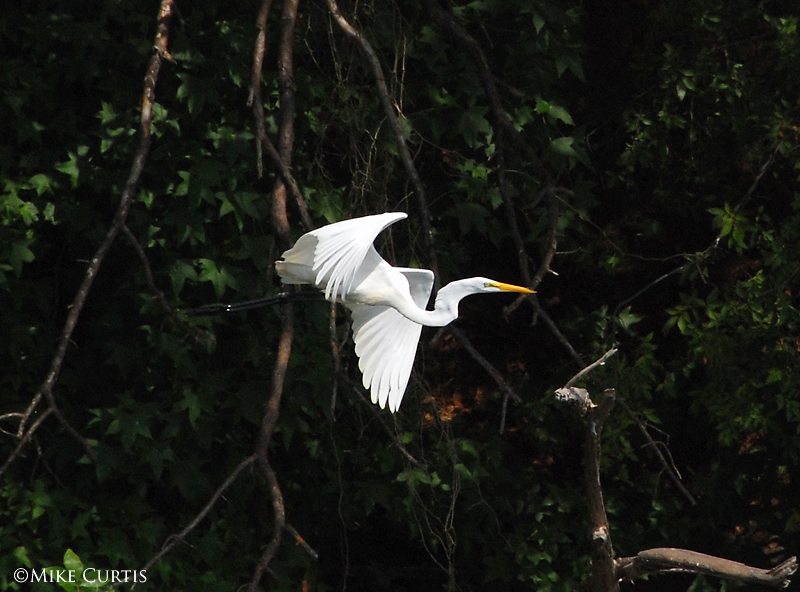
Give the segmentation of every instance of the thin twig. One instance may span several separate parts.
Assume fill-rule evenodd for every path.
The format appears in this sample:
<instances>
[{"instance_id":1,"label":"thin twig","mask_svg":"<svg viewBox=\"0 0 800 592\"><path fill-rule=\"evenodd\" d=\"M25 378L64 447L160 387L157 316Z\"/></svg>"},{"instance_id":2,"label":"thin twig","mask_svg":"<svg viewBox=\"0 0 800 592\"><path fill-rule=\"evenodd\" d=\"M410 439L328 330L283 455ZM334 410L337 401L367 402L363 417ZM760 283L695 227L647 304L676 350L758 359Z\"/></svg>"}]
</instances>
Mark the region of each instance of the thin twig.
<instances>
[{"instance_id":1,"label":"thin twig","mask_svg":"<svg viewBox=\"0 0 800 592\"><path fill-rule=\"evenodd\" d=\"M550 187L546 187L539 194L536 201L540 201L545 194L548 198L549 226L549 237L546 249L536 273L528 282L528 287L535 290L543 280L546 273L553 273L551 269L551 264L557 251L558 239L559 214L558 203L556 196L558 192L566 192L572 195L572 192L562 188ZM503 314L506 318L518 308L524 301L528 300L528 296L520 296L503 309ZM523 252L519 256L527 259L527 255ZM521 260L520 265L524 265Z\"/></svg>"},{"instance_id":2,"label":"thin twig","mask_svg":"<svg viewBox=\"0 0 800 592\"><path fill-rule=\"evenodd\" d=\"M473 61L482 81L492 113L497 125L497 131L507 135L515 145L524 155L526 160L545 185L550 185L550 176L546 168L534 150L526 141L510 120L503 107L494 77L490 69L485 55L480 45L456 20L453 15L442 8L436 0L427 0L424 4L436 22L459 42L473 57Z\"/></svg>"},{"instance_id":3,"label":"thin twig","mask_svg":"<svg viewBox=\"0 0 800 592\"><path fill-rule=\"evenodd\" d=\"M392 440L394 444L407 460L419 468L424 465L412 455L411 455L398 437L396 433L392 431L385 420L385 416L375 405L371 403L356 384L351 381L346 375L342 374L342 378L350 387L352 391L366 406L381 425L385 431Z\"/></svg>"},{"instance_id":4,"label":"thin twig","mask_svg":"<svg viewBox=\"0 0 800 592\"><path fill-rule=\"evenodd\" d=\"M677 488L692 505L697 505L697 502L691 493L685 488L677 471L665 457L657 443L648 432L645 425L633 410L621 396L616 399L625 413L637 427L642 435L646 440L658 459L663 468L667 473L673 483Z\"/></svg>"},{"instance_id":5,"label":"thin twig","mask_svg":"<svg viewBox=\"0 0 800 592\"><path fill-rule=\"evenodd\" d=\"M214 336L207 332L186 323L179 315L169 304L163 294L156 285L153 273L148 259L143 247L127 225L123 225L122 231L136 252L140 260L145 276L145 281L151 294L161 307L185 333L191 335L195 342L202 344L206 344L214 341Z\"/></svg>"},{"instance_id":6,"label":"thin twig","mask_svg":"<svg viewBox=\"0 0 800 592\"><path fill-rule=\"evenodd\" d=\"M605 364L606 360L619 351L615 348L611 348L595 361L582 369L576 374L565 384L564 388L572 387L575 384L584 376L591 372L596 368Z\"/></svg>"},{"instance_id":7,"label":"thin twig","mask_svg":"<svg viewBox=\"0 0 800 592\"><path fill-rule=\"evenodd\" d=\"M53 408L48 408L42 413L19 440L15 448L0 468L0 478L2 476L10 465L21 452L27 442L28 442L40 425L49 414L53 412Z\"/></svg>"},{"instance_id":8,"label":"thin twig","mask_svg":"<svg viewBox=\"0 0 800 592\"><path fill-rule=\"evenodd\" d=\"M201 510L190 522L190 523L179 532L167 538L158 553L151 558L143 567L142 569L146 571L154 565L172 549L177 543L182 542L191 531L194 530L210 511L222 495L234 482L238 477L242 470L254 463L257 455L253 454L241 461L228 476L212 495L206 504Z\"/></svg>"},{"instance_id":9,"label":"thin twig","mask_svg":"<svg viewBox=\"0 0 800 592\"><path fill-rule=\"evenodd\" d=\"M319 555L305 540L294 527L290 524L286 523L285 528L294 538L304 551L315 560L319 560Z\"/></svg>"},{"instance_id":10,"label":"thin twig","mask_svg":"<svg viewBox=\"0 0 800 592\"><path fill-rule=\"evenodd\" d=\"M381 65L377 54L365 36L351 25L343 16L334 0L326 0L330 13L339 26L347 35L356 40L365 54L372 69L380 101L395 138L397 148L406 171L415 189L420 210L420 222L429 259L429 264L435 275L435 287L438 288L438 260L435 249L432 228L430 222L431 216L427 200L427 195L408 148L406 140L400 126L394 104L390 97Z\"/></svg>"}]
</instances>

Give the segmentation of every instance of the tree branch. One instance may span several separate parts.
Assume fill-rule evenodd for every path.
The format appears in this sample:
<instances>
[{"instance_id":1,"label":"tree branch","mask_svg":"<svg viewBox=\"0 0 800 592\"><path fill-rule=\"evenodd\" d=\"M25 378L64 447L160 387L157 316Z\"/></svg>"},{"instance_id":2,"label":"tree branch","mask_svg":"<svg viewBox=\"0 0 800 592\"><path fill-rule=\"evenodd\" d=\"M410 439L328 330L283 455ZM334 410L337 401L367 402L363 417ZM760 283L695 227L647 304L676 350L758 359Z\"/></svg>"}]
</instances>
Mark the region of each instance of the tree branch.
<instances>
[{"instance_id":1,"label":"tree branch","mask_svg":"<svg viewBox=\"0 0 800 592\"><path fill-rule=\"evenodd\" d=\"M155 555L141 568L146 571L158 562L163 557L178 543L184 540L187 535L197 526L213 507L217 501L227 489L238 477L242 470L251 465L256 459L256 455L251 455L240 462L217 489L203 508L190 522L190 523L179 532L168 537L165 541L160 551Z\"/></svg>"},{"instance_id":2,"label":"tree branch","mask_svg":"<svg viewBox=\"0 0 800 592\"><path fill-rule=\"evenodd\" d=\"M261 75L266 44L266 27L267 19L273 0L264 0L258 15L256 23L258 33L255 45L252 74L247 104L252 107L256 126L257 169L259 178L263 177L263 165L262 158L264 149L290 189L299 210L302 224L307 231L312 229L313 225L304 196L292 174L290 165L285 163L278 151L267 135L263 103L261 96Z\"/></svg>"},{"instance_id":3,"label":"tree branch","mask_svg":"<svg viewBox=\"0 0 800 592\"><path fill-rule=\"evenodd\" d=\"M600 358L580 371L560 389L556 392L558 399L578 403L577 408L588 420L584 444L584 485L586 489L590 521L592 572L584 586L593 592L613 592L619 590L618 579L614 573L613 552L609 524L604 504L600 474L601 442L602 427L615 401L614 389L607 389L599 404L594 404L585 389L577 389L572 386L582 377L604 363L617 350L611 349Z\"/></svg>"},{"instance_id":4,"label":"tree branch","mask_svg":"<svg viewBox=\"0 0 800 592\"><path fill-rule=\"evenodd\" d=\"M294 329L292 302L285 302L282 306L281 322L282 326L272 378L272 389L261 424L254 452L258 467L268 486L272 502L274 522L272 536L254 570L248 589L252 592L257 590L261 579L280 545L286 521L284 500L277 477L269 461L268 451L272 436L280 414L280 405L289 361L291 354ZM278 60L278 78L280 90L280 103L278 145L280 160L288 170L291 165L295 108L294 99L293 68L293 39L299 0L284 0ZM273 227L282 246L287 247L292 243L286 201L286 184L280 176L273 185L271 210Z\"/></svg>"},{"instance_id":5,"label":"tree branch","mask_svg":"<svg viewBox=\"0 0 800 592\"><path fill-rule=\"evenodd\" d=\"M613 561L613 550L608 520L604 505L600 475L601 438L602 426L612 407L615 399L613 390L608 389L598 405L587 409L585 414L589 421L586 431L584 450L584 482L586 487L591 525L591 540L592 574L588 583L589 589L595 592L613 592L619 590L618 580L615 575Z\"/></svg>"},{"instance_id":6,"label":"tree branch","mask_svg":"<svg viewBox=\"0 0 800 592\"><path fill-rule=\"evenodd\" d=\"M620 558L614 561L616 578L631 581L646 574L653 573L681 572L707 575L752 584L768 586L780 589L787 587L790 583L789 578L798 568L797 558L793 556L770 570L751 567L741 563L688 550L669 548L657 548L640 552L634 557Z\"/></svg>"},{"instance_id":7,"label":"tree branch","mask_svg":"<svg viewBox=\"0 0 800 592\"><path fill-rule=\"evenodd\" d=\"M29 438L33 431L26 429L28 421L43 398L47 401L49 407L67 432L81 444L87 456L92 462L96 462L96 455L91 445L66 419L60 412L53 393L71 338L96 276L111 246L124 225L147 158L151 141L151 125L156 83L163 60L175 61L168 51L168 28L173 9L173 0L162 0L159 10L154 49L145 78L140 119L140 141L114 217L104 239L92 257L85 273L84 278L72 302L47 376L21 417L17 432L18 438ZM31 429L42 424L37 421Z\"/></svg>"},{"instance_id":8,"label":"tree branch","mask_svg":"<svg viewBox=\"0 0 800 592\"><path fill-rule=\"evenodd\" d=\"M24 434L20 437L16 447L15 448L0 468L0 477L2 476L10 465L21 452L25 445L30 439L43 421L53 411L52 407L44 411Z\"/></svg>"}]
</instances>

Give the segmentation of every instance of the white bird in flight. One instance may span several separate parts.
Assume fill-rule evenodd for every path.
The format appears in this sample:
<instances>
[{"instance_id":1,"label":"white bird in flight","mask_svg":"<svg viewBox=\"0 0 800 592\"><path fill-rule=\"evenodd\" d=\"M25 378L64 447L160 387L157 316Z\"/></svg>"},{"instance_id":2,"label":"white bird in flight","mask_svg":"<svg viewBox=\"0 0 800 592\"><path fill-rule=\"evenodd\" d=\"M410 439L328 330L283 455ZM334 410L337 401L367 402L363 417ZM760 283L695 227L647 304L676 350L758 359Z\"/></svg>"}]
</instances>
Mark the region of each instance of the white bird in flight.
<instances>
[{"instance_id":1,"label":"white bird in flight","mask_svg":"<svg viewBox=\"0 0 800 592\"><path fill-rule=\"evenodd\" d=\"M422 326L445 326L457 318L459 301L470 294L512 292L531 294L533 290L480 277L475 277L452 282L439 290L433 310L425 310L433 287L434 275L431 270L395 267L386 262L374 248L373 243L378 234L388 226L408 216L404 213L394 212L351 219L331 224L304 234L274 265L284 284L310 284L324 291L326 299L341 302L352 311L354 341L365 388L370 389L372 402L396 412L400 405L410 377Z\"/></svg>"}]
</instances>

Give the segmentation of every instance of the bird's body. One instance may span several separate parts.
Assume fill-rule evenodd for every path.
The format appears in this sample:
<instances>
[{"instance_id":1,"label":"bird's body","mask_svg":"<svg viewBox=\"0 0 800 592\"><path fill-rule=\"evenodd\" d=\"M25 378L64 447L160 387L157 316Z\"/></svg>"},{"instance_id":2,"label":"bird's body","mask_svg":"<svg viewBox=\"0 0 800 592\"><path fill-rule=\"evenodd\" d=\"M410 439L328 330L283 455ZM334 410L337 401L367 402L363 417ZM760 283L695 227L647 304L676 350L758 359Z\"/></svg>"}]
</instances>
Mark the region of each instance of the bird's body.
<instances>
[{"instance_id":1,"label":"bird's body","mask_svg":"<svg viewBox=\"0 0 800 592\"><path fill-rule=\"evenodd\" d=\"M341 302L352 311L354 341L365 388L370 389L372 401L394 412L398 409L410 376L422 326L445 326L457 318L459 301L470 294L506 291L533 294L529 289L482 278L470 278L453 282L439 290L433 310L425 310L432 290L434 276L431 270L394 267L385 261L374 248L373 243L379 233L393 223L407 217L406 213L387 213L347 220L325 226L301 236L293 248L283 252L282 261L276 262L276 269L284 284L310 284L324 291L327 299Z\"/></svg>"}]
</instances>

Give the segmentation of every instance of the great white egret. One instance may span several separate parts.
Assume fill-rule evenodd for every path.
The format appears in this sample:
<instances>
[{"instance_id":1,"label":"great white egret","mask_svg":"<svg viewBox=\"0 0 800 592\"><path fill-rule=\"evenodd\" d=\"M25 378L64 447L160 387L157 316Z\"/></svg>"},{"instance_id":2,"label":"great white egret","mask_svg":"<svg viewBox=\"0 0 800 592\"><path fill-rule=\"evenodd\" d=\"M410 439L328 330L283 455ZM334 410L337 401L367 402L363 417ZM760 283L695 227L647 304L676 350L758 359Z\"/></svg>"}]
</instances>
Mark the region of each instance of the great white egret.
<instances>
[{"instance_id":1,"label":"great white egret","mask_svg":"<svg viewBox=\"0 0 800 592\"><path fill-rule=\"evenodd\" d=\"M434 275L431 270L395 267L386 262L374 248L373 243L378 234L388 226L408 216L404 213L394 212L351 219L331 224L304 234L274 265L284 284L310 284L324 291L325 297L342 303L351 310L353 335L364 387L370 390L372 402L396 412L399 407L410 377L422 326L445 326L457 318L459 300L472 294L501 292L534 293L533 290L480 277L475 277L452 282L439 290L433 310L425 310L433 287Z\"/></svg>"}]
</instances>

